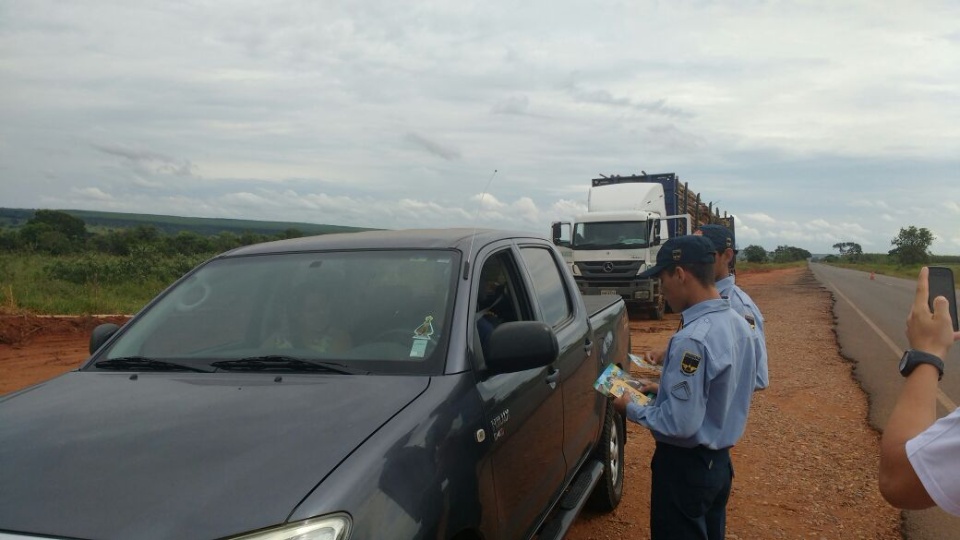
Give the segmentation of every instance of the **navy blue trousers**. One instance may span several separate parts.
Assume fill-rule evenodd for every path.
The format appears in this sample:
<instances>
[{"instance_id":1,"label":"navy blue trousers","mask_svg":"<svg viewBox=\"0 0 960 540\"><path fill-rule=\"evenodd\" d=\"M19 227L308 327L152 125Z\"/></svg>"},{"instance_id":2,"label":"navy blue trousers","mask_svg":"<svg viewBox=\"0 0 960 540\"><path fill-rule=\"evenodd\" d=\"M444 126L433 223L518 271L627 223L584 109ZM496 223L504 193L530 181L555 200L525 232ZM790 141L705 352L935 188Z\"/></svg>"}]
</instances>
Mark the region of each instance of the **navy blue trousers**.
<instances>
[{"instance_id":1,"label":"navy blue trousers","mask_svg":"<svg viewBox=\"0 0 960 540\"><path fill-rule=\"evenodd\" d=\"M703 447L689 449L658 442L651 462L652 482L650 525L652 540L680 539L721 540L725 537L726 507L732 486L733 472L729 449L713 450Z\"/></svg>"}]
</instances>

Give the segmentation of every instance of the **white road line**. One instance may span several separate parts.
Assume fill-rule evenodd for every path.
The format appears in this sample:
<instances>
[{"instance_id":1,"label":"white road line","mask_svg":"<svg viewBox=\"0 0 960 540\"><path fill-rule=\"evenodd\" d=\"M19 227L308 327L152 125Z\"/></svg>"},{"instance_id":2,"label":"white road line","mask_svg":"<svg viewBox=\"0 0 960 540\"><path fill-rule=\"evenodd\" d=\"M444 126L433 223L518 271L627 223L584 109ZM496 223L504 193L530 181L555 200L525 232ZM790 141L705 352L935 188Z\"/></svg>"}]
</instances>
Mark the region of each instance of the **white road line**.
<instances>
[{"instance_id":1,"label":"white road line","mask_svg":"<svg viewBox=\"0 0 960 540\"><path fill-rule=\"evenodd\" d=\"M869 318L845 295L834 285L826 279L824 280L834 291L838 295L849 304L852 309L866 322L891 349L895 357L899 357L903 354L903 350L898 346ZM957 409L957 406L938 386L937 395L937 399L945 408L949 413Z\"/></svg>"}]
</instances>

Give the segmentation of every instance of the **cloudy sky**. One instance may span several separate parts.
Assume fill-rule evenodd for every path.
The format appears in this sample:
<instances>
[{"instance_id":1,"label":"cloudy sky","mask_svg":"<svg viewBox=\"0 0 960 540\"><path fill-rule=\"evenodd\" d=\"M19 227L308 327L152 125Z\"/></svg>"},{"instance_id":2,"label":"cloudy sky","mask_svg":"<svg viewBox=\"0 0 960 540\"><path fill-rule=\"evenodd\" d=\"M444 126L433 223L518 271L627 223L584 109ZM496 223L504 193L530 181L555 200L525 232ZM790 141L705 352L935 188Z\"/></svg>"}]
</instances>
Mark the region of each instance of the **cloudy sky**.
<instances>
[{"instance_id":1,"label":"cloudy sky","mask_svg":"<svg viewBox=\"0 0 960 540\"><path fill-rule=\"evenodd\" d=\"M791 245L826 254L836 242L858 242L868 252L885 252L902 226L926 227L935 233L934 254L960 254L960 3L955 0L775 1L608 0L588 2L470 0L164 1L96 1L0 0L0 207L93 210L321 223L384 228L490 226L549 234L549 224L583 211L590 179L598 175L675 172L704 198L737 217L739 247Z\"/></svg>"}]
</instances>

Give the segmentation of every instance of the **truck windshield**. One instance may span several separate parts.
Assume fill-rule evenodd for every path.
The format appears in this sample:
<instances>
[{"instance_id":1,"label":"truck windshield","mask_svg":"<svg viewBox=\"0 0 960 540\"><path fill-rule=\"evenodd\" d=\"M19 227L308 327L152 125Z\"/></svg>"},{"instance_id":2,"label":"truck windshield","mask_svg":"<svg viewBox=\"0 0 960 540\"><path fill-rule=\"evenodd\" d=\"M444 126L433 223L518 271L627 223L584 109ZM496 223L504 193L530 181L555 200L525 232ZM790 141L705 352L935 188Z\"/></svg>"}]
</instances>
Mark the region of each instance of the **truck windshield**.
<instances>
[{"instance_id":1,"label":"truck windshield","mask_svg":"<svg viewBox=\"0 0 960 540\"><path fill-rule=\"evenodd\" d=\"M92 359L85 369L101 371L113 364L103 361L132 358L171 363L204 371L242 371L243 360L283 357L294 361L256 363L256 371L280 370L318 373L302 360L332 362L345 367L343 377L355 372L433 374L443 369L459 254L445 249L274 254L215 259L182 279L121 329L116 341Z\"/></svg>"},{"instance_id":2,"label":"truck windshield","mask_svg":"<svg viewBox=\"0 0 960 540\"><path fill-rule=\"evenodd\" d=\"M617 248L624 249L648 247L648 223L644 221L615 221L613 222L580 222L575 224L571 247L582 249L602 249Z\"/></svg>"}]
</instances>

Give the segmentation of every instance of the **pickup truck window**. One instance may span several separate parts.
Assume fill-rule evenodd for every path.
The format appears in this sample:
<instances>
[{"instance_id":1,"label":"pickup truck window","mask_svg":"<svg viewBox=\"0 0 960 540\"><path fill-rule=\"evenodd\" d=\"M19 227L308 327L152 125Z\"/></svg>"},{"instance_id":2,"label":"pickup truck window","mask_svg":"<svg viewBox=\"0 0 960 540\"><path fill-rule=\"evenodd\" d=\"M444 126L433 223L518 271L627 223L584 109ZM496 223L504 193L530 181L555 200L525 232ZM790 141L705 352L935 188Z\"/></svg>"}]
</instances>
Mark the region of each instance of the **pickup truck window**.
<instances>
[{"instance_id":1,"label":"pickup truck window","mask_svg":"<svg viewBox=\"0 0 960 540\"><path fill-rule=\"evenodd\" d=\"M517 265L514 258L509 250L503 250L485 259L480 272L476 292L476 327L481 347L485 349L487 340L494 328L505 322L509 322L532 319L531 310L526 300L527 296L518 274Z\"/></svg>"},{"instance_id":2,"label":"pickup truck window","mask_svg":"<svg viewBox=\"0 0 960 540\"><path fill-rule=\"evenodd\" d=\"M95 361L134 357L173 362L197 368L245 369L298 371L296 359L335 362L354 372L433 374L442 371L459 254L446 250L379 250L274 254L214 259L169 290L144 312L128 323L108 349L100 353ZM280 357L294 359L286 362L264 361Z\"/></svg>"},{"instance_id":3,"label":"pickup truck window","mask_svg":"<svg viewBox=\"0 0 960 540\"><path fill-rule=\"evenodd\" d=\"M543 313L544 322L552 326L556 327L571 316L571 303L567 289L564 285L560 268L549 250L537 247L525 247L521 249L521 254L532 277L533 285Z\"/></svg>"}]
</instances>

